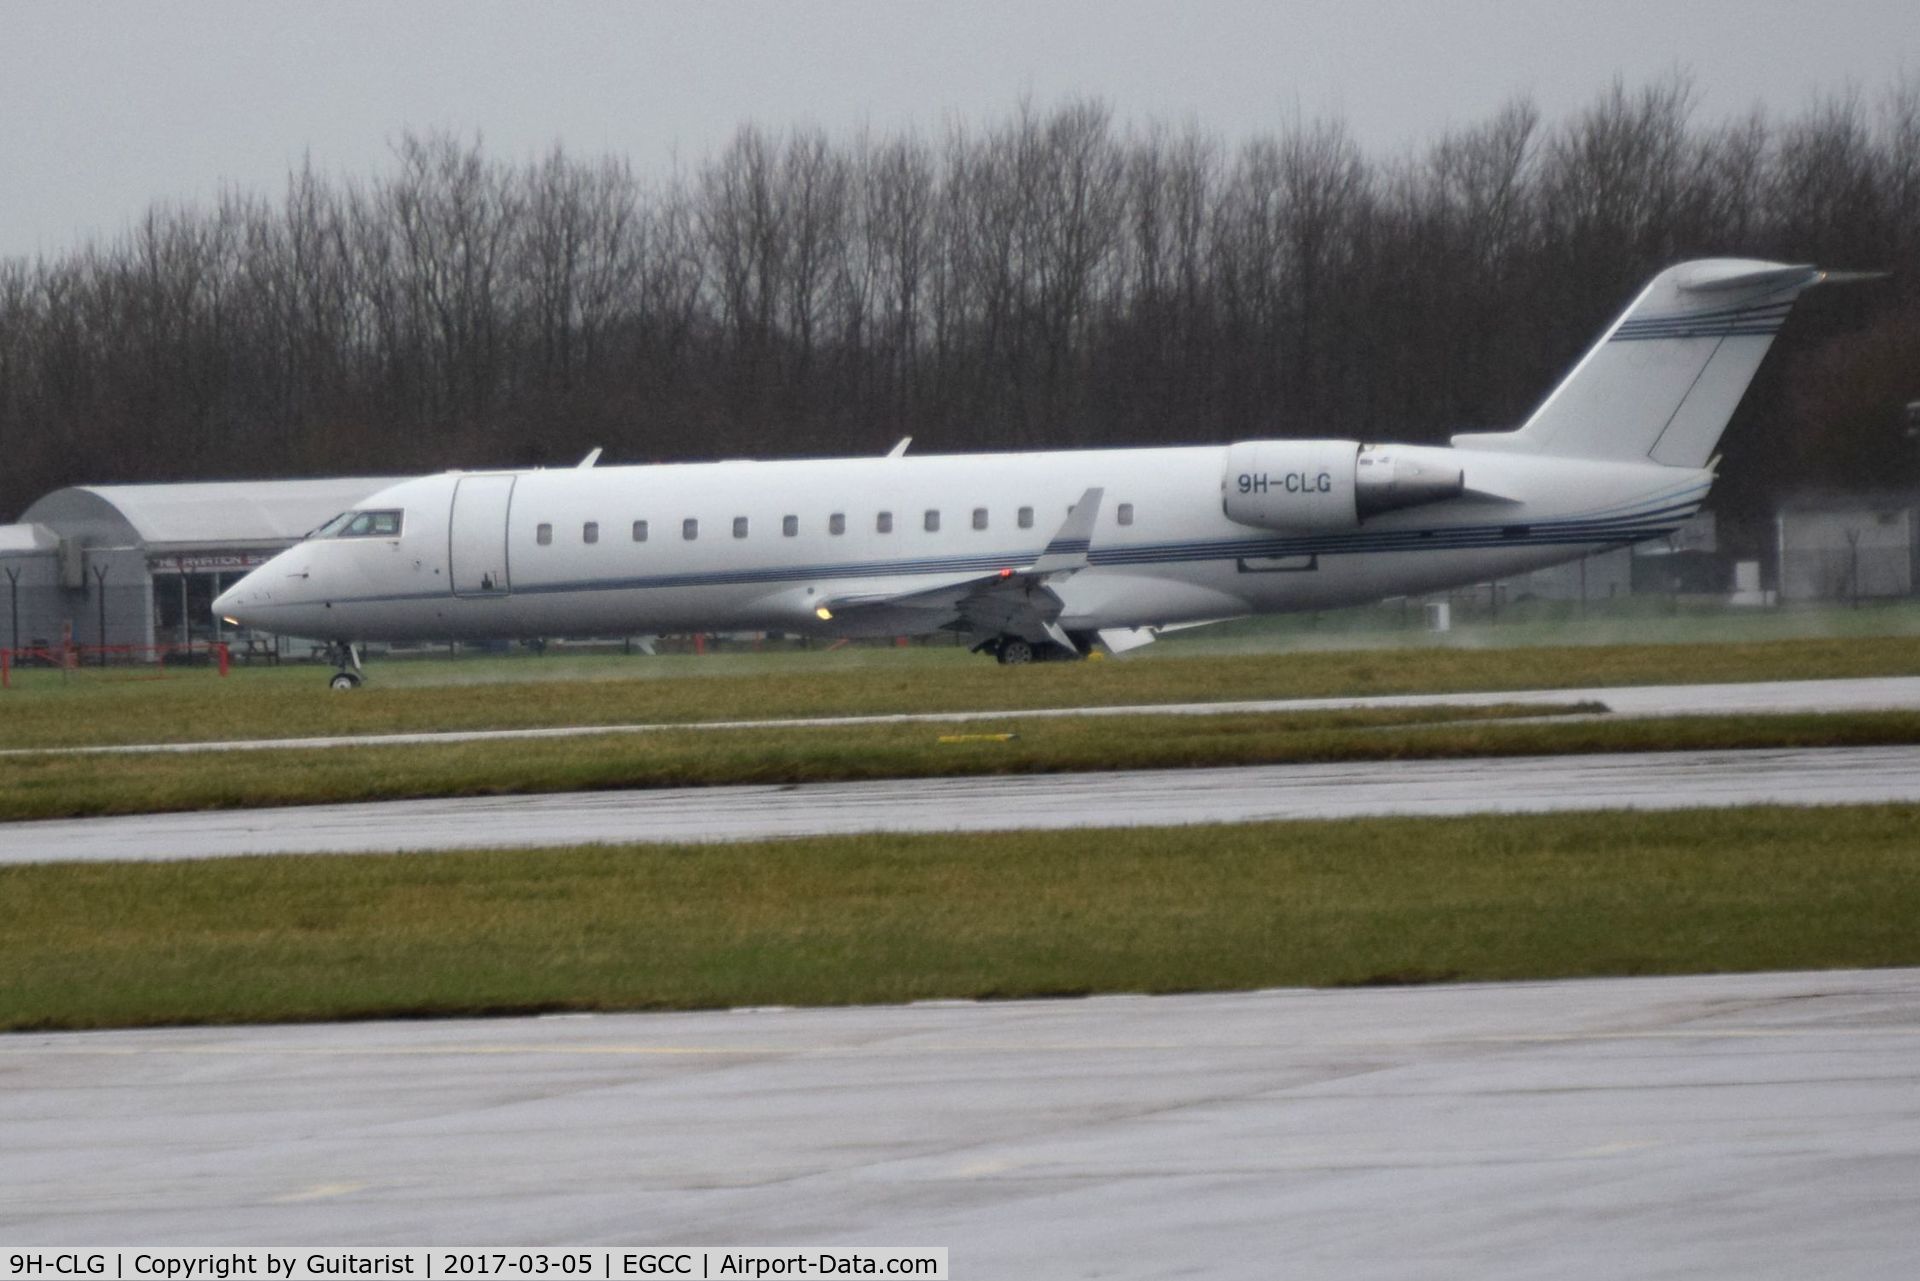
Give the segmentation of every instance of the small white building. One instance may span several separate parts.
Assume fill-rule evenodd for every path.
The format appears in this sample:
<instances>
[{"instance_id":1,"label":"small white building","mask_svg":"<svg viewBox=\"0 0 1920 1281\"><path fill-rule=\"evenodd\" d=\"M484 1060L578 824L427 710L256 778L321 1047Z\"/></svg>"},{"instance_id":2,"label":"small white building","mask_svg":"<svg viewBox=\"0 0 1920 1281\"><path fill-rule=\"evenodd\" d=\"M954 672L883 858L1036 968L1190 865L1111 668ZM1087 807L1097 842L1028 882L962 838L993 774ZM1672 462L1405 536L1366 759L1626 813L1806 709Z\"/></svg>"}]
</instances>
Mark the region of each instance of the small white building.
<instances>
[{"instance_id":1,"label":"small white building","mask_svg":"<svg viewBox=\"0 0 1920 1281\"><path fill-rule=\"evenodd\" d=\"M1629 595L1632 590L1632 568L1633 548L1621 547L1583 558L1578 561L1537 570L1502 581L1503 595L1508 600L1531 598L1552 601L1598 602Z\"/></svg>"},{"instance_id":2,"label":"small white building","mask_svg":"<svg viewBox=\"0 0 1920 1281\"><path fill-rule=\"evenodd\" d=\"M52 492L25 509L19 524L0 527L0 646L15 648L58 645L65 636L75 644L144 647L220 636L209 605L225 586L334 516L399 478L360 477L339 479L70 487Z\"/></svg>"},{"instance_id":3,"label":"small white building","mask_svg":"<svg viewBox=\"0 0 1920 1281\"><path fill-rule=\"evenodd\" d=\"M1778 591L1781 601L1882 599L1912 596L1915 591L1915 560L1920 551L1920 493L1884 493L1872 494L1806 494L1787 501L1776 513Z\"/></svg>"}]
</instances>

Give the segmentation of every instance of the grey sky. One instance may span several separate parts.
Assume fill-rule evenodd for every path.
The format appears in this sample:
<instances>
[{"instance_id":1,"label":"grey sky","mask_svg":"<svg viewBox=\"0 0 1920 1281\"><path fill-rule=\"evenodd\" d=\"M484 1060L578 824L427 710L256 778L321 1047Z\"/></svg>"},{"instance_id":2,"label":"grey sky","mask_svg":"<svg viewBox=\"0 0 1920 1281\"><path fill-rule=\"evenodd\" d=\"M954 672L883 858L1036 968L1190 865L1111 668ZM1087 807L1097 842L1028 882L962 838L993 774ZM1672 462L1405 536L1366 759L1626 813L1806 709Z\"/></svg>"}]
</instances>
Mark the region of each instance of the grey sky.
<instances>
[{"instance_id":1,"label":"grey sky","mask_svg":"<svg viewBox=\"0 0 1920 1281\"><path fill-rule=\"evenodd\" d=\"M1765 108L1792 115L1817 94L1857 85L1872 99L1901 74L1920 74L1920 12L1911 0L1602 0L1582 5L1494 0L1319 0L1164 3L1015 0L668 4L223 0L171 4L0 0L0 255L60 253L88 236L118 234L153 200L207 200L225 183L275 195L304 152L327 172L362 176L387 167L390 142L404 130L442 127L483 135L494 155L519 160L561 141L575 153L624 152L644 174L694 167L744 120L890 132L996 120L1025 92L1043 107L1075 94L1106 98L1124 121L1189 121L1232 140L1298 114L1341 114L1371 151L1401 150L1453 124L1479 121L1516 93L1531 92L1552 121L1592 100L1617 73L1637 84L1682 66L1693 74L1703 119Z\"/></svg>"}]
</instances>

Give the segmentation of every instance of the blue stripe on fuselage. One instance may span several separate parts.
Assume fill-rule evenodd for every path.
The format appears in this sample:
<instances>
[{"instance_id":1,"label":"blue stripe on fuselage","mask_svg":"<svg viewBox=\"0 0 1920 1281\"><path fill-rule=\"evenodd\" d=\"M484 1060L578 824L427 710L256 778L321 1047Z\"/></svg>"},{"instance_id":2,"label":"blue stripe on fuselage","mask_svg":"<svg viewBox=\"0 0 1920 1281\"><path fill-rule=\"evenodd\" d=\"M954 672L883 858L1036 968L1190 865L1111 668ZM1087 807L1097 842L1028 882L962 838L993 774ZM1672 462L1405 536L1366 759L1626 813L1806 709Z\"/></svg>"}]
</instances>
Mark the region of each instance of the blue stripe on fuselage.
<instances>
[{"instance_id":1,"label":"blue stripe on fuselage","mask_svg":"<svg viewBox=\"0 0 1920 1281\"><path fill-rule=\"evenodd\" d=\"M1503 524L1411 529L1347 531L1287 537L1267 535L1236 539L1112 546L1088 551L1091 567L1133 568L1234 559L1445 551L1597 544L1621 545L1667 535L1696 511L1705 494L1705 484L1694 484L1631 512L1613 516L1595 515ZM1032 562L1034 552L749 568L640 576L603 577L511 586L507 595L518 596L790 583L811 581L992 573ZM447 598L448 592L334 597L334 604L394 603Z\"/></svg>"}]
</instances>

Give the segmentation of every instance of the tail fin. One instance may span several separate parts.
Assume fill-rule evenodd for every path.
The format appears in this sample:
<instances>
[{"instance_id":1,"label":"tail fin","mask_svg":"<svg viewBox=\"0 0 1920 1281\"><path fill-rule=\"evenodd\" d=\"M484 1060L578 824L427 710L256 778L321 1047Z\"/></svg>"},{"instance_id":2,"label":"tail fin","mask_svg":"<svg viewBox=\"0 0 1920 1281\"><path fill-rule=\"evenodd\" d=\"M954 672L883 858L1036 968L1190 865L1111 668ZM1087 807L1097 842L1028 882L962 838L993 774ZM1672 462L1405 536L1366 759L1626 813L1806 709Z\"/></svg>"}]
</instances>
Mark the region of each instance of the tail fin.
<instances>
[{"instance_id":1,"label":"tail fin","mask_svg":"<svg viewBox=\"0 0 1920 1281\"><path fill-rule=\"evenodd\" d=\"M1800 292L1828 277L1814 268L1733 258L1686 262L1659 273L1517 432L1456 435L1452 444L1461 448L1511 450L1585 459L1654 462L1677 467L1703 467Z\"/></svg>"}]
</instances>

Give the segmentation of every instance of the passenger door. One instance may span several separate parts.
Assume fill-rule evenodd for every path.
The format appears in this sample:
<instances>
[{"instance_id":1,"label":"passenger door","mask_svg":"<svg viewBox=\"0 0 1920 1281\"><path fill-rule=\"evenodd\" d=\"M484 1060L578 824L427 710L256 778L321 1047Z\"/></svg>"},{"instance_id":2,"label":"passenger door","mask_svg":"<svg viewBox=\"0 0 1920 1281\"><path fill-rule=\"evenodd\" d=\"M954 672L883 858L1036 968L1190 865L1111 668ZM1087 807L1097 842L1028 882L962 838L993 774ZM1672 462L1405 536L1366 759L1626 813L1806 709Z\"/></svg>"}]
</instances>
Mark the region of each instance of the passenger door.
<instances>
[{"instance_id":1,"label":"passenger door","mask_svg":"<svg viewBox=\"0 0 1920 1281\"><path fill-rule=\"evenodd\" d=\"M452 589L455 595L472 596L505 595L510 589L507 543L507 521L516 476L482 475L459 478L454 492L449 527Z\"/></svg>"}]
</instances>

